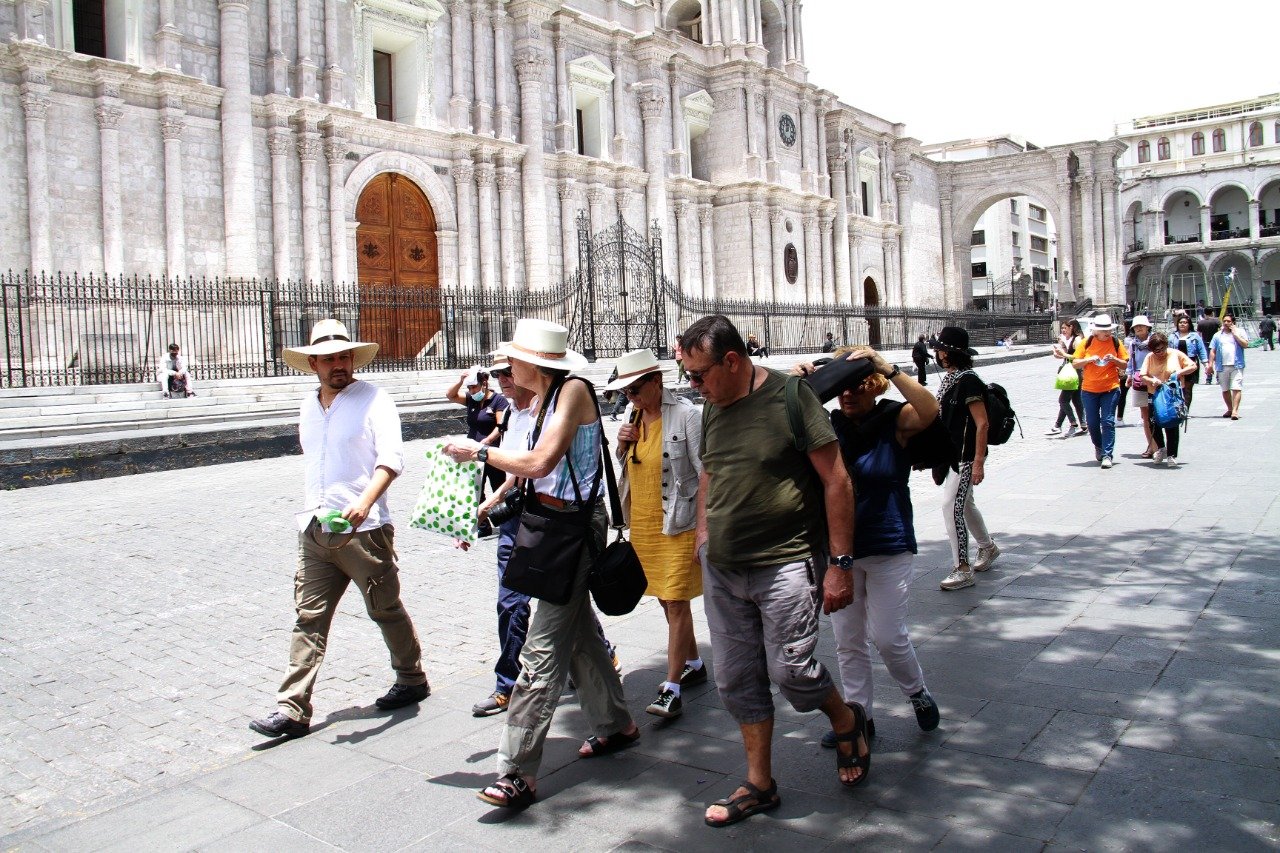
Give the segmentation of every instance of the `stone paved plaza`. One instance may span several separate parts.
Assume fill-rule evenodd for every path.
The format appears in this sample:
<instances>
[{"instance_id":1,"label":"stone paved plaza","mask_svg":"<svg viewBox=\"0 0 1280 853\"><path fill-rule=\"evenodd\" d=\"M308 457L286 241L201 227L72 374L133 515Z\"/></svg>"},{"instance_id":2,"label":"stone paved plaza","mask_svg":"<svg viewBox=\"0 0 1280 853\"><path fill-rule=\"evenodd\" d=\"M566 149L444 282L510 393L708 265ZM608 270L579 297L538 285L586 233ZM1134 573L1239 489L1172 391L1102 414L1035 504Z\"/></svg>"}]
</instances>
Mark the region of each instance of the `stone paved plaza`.
<instances>
[{"instance_id":1,"label":"stone paved plaza","mask_svg":"<svg viewBox=\"0 0 1280 853\"><path fill-rule=\"evenodd\" d=\"M538 804L519 815L492 811L472 791L491 779L500 718L473 720L468 708L491 689L495 626L492 540L466 554L404 523L397 532L405 602L420 629L434 694L418 707L382 715L371 704L391 683L385 648L354 593L344 600L316 691L317 723L307 739L267 746L245 724L268 710L285 662L292 611L292 513L301 494L302 463L293 457L0 493L9 534L0 545L0 577L6 598L0 629L0 848L36 850L471 850L820 849L857 843L906 850L1172 849L1273 850L1280 841L1280 581L1280 463L1276 460L1280 356L1251 350L1242 421L1224 421L1216 388L1200 387L1176 472L1144 464L1138 427L1120 429L1116 469L1097 470L1087 439L1042 436L1056 409L1052 362L1042 358L985 370L1009 388L1027 436L995 450L977 497L1004 554L975 588L946 594L936 588L948 565L938 491L922 475L915 484L920 547L910 626L944 721L936 732L920 733L910 709L877 664L877 738L869 783L849 792L839 786L818 715L797 715L780 702L775 753L782 808L723 831L702 826L703 805L730 792L745 770L739 735L711 687L689 690L685 716L664 726L642 713L662 676L666 627L654 602L605 624L623 659L627 695L644 732L640 745L615 757L576 761L585 722L571 694L562 702L548 746ZM395 515L406 517L420 480L421 442L416 442L405 475L391 492ZM825 622L822 655L830 661L833 645Z\"/></svg>"}]
</instances>

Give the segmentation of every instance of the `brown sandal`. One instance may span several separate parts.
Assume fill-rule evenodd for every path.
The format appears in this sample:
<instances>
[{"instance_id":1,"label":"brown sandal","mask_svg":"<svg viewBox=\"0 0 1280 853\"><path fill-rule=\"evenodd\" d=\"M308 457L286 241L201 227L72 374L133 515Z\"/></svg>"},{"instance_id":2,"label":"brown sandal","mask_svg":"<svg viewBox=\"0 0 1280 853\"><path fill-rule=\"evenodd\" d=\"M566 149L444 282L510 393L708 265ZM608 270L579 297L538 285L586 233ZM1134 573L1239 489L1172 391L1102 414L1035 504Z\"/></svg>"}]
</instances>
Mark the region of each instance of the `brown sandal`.
<instances>
[{"instance_id":1,"label":"brown sandal","mask_svg":"<svg viewBox=\"0 0 1280 853\"><path fill-rule=\"evenodd\" d=\"M493 783L477 793L477 798L486 803L500 808L524 808L536 801L536 793L521 776L513 774L506 774ZM488 792L497 791L496 795Z\"/></svg>"},{"instance_id":2,"label":"brown sandal","mask_svg":"<svg viewBox=\"0 0 1280 853\"><path fill-rule=\"evenodd\" d=\"M619 732L608 735L603 741L595 736L588 738L584 745L590 748L589 754L579 753L579 757L584 758L600 757L621 751L637 743L640 738L640 733L638 729L630 735Z\"/></svg>"},{"instance_id":3,"label":"brown sandal","mask_svg":"<svg viewBox=\"0 0 1280 853\"><path fill-rule=\"evenodd\" d=\"M848 732L835 734L837 770L843 769L856 768L861 770L861 774L854 780L841 779L841 783L847 787L856 787L868 779L871 762L871 755L869 741L867 737L868 720L863 706L856 702L848 705L855 715L854 728ZM853 753L845 756L839 749L839 743L851 743ZM867 755L860 755L858 746L860 741L867 743Z\"/></svg>"},{"instance_id":4,"label":"brown sandal","mask_svg":"<svg viewBox=\"0 0 1280 853\"><path fill-rule=\"evenodd\" d=\"M720 828L737 823L757 813L773 809L780 805L781 800L778 795L776 781L772 780L769 789L763 791L747 780L741 782L739 786L748 792L735 797L720 799L710 805L724 807L728 814L724 820L717 821L709 817L704 817L704 822L711 827ZM742 805L749 802L751 805Z\"/></svg>"}]
</instances>

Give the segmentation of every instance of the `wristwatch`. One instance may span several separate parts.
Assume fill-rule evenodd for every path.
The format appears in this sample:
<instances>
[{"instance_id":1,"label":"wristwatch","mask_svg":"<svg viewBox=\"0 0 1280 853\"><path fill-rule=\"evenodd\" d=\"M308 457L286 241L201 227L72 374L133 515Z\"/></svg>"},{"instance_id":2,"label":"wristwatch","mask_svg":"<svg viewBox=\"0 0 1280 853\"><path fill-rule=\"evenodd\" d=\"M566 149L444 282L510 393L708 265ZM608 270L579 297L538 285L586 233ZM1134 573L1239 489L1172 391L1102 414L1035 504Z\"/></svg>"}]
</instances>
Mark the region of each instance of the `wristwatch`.
<instances>
[{"instance_id":1,"label":"wristwatch","mask_svg":"<svg viewBox=\"0 0 1280 853\"><path fill-rule=\"evenodd\" d=\"M901 368L895 364L891 372L887 375L887 379L891 380L902 372Z\"/></svg>"},{"instance_id":2,"label":"wristwatch","mask_svg":"<svg viewBox=\"0 0 1280 853\"><path fill-rule=\"evenodd\" d=\"M489 447L481 445L476 452L476 461L483 463L487 463L489 452Z\"/></svg>"},{"instance_id":3,"label":"wristwatch","mask_svg":"<svg viewBox=\"0 0 1280 853\"><path fill-rule=\"evenodd\" d=\"M830 564L837 567L842 570L849 571L853 568L854 558L852 555L834 555L830 557Z\"/></svg>"}]
</instances>

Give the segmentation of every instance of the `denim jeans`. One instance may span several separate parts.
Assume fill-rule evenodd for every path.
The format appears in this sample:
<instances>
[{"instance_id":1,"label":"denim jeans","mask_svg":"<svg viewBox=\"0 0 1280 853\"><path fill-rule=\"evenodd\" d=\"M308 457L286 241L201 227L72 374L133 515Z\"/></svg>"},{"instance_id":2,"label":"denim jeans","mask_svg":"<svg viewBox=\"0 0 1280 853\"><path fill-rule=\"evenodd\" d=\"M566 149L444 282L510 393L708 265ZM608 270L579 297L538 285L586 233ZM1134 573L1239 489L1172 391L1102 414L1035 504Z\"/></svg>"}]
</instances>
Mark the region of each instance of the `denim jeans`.
<instances>
[{"instance_id":1,"label":"denim jeans","mask_svg":"<svg viewBox=\"0 0 1280 853\"><path fill-rule=\"evenodd\" d=\"M1082 391L1081 395L1084 406L1086 422L1095 448L1100 449L1104 457L1114 456L1115 422L1116 408L1122 389L1118 388L1105 392Z\"/></svg>"},{"instance_id":2,"label":"denim jeans","mask_svg":"<svg viewBox=\"0 0 1280 853\"><path fill-rule=\"evenodd\" d=\"M498 591L497 606L499 647L499 656L494 668L495 674L495 691L510 696L520 671L520 655L527 634L530 614L530 600L527 595L507 589L502 581L520 524L519 514L499 526L499 536L497 549Z\"/></svg>"}]
</instances>

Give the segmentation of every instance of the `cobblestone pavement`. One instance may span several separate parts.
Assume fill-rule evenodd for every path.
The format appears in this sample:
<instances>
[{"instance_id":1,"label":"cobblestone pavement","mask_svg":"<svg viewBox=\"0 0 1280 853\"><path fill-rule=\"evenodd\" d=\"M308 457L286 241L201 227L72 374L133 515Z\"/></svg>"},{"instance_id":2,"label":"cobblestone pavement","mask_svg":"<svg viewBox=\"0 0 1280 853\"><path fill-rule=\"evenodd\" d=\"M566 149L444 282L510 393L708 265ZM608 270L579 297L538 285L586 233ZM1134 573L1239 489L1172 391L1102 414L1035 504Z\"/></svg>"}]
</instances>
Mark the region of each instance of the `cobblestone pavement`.
<instances>
[{"instance_id":1,"label":"cobblestone pavement","mask_svg":"<svg viewBox=\"0 0 1280 853\"><path fill-rule=\"evenodd\" d=\"M0 545L0 577L6 596L0 635L0 847L35 849L457 849L514 844L536 849L815 849L858 841L903 849L1173 848L1273 849L1280 840L1280 700L1275 674L1280 658L1280 464L1276 459L1280 356L1251 350L1242 421L1223 421L1217 389L1200 385L1178 471L1142 463L1140 429L1121 428L1116 469L1099 471L1087 439L1043 436L1056 407L1052 363L1045 359L988 368L985 377L1008 386L1027 435L995 450L977 498L1004 553L974 589L942 594L936 584L948 569L938 493L923 476L915 485L919 554L911 630L945 719L927 735L877 664L877 738L870 782L852 792L839 789L816 715L795 714L780 701L775 769L784 807L724 832L702 827L702 806L729 792L744 770L738 735L711 687L691 690L684 718L660 727L642 712L661 676L665 627L653 602L605 624L623 657L628 698L646 730L639 747L609 759L578 763L572 754L585 725L575 700L566 697L549 742L539 805L520 815L495 815L470 796L489 777L500 719L474 720L467 709L491 688L494 640L492 540L465 554L405 523L398 532L404 599L421 633L434 695L418 707L382 716L371 705L391 681L384 646L353 593L342 604L316 692L317 729L306 739L264 749L246 721L269 710L283 668L292 614L292 513L301 490L301 459L292 457L0 493L10 533ZM391 494L395 517L406 518L419 478L413 463ZM833 651L824 626L823 656Z\"/></svg>"}]
</instances>

